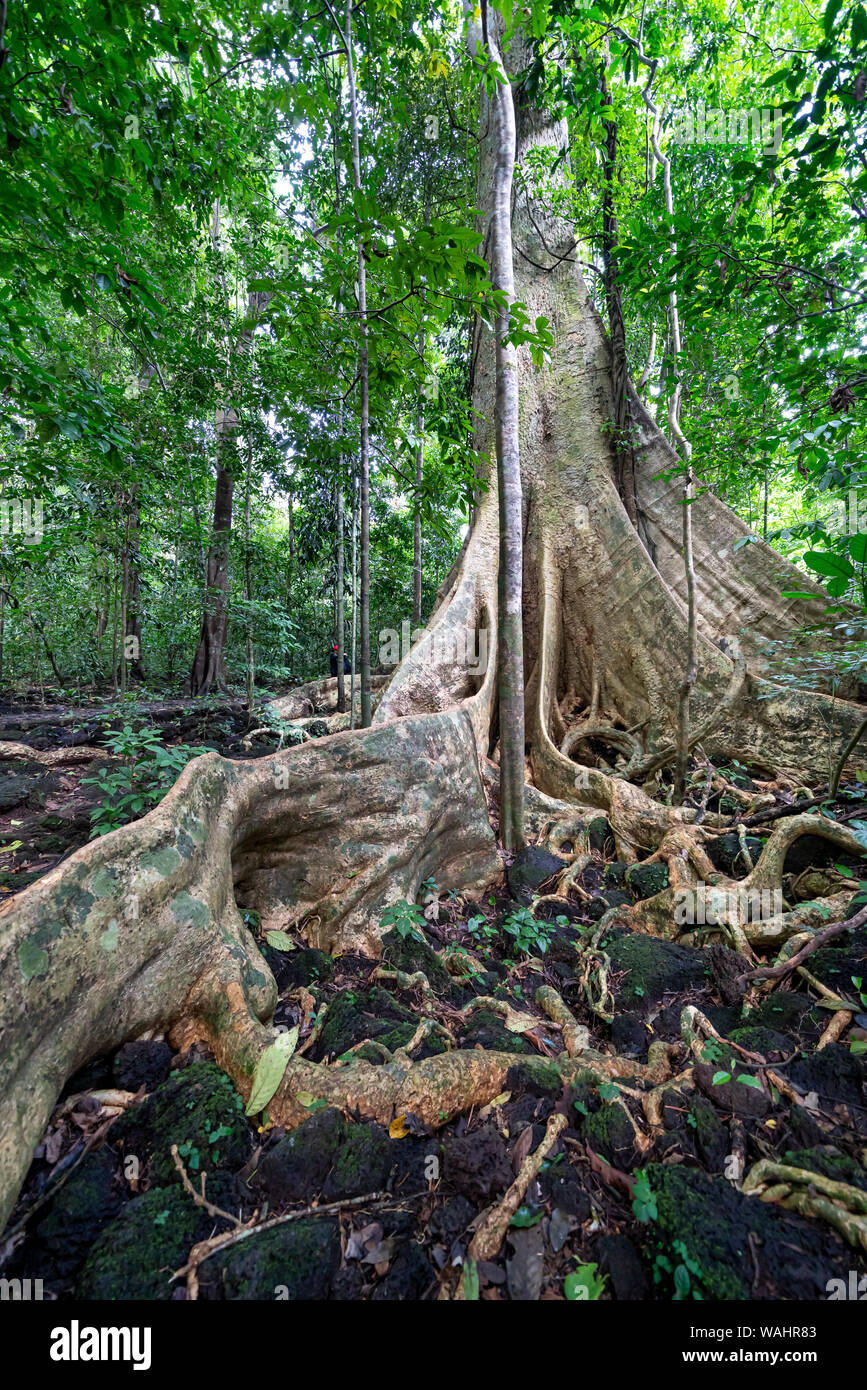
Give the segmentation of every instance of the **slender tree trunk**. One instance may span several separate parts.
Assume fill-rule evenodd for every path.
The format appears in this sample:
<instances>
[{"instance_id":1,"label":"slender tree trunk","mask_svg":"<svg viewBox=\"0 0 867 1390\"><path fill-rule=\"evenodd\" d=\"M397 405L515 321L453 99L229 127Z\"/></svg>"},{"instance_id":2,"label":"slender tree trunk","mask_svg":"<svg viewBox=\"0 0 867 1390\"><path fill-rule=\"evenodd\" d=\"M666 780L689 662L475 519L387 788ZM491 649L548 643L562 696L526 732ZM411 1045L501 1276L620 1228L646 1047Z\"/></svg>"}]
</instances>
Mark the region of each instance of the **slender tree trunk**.
<instances>
[{"instance_id":1,"label":"slender tree trunk","mask_svg":"<svg viewBox=\"0 0 867 1390\"><path fill-rule=\"evenodd\" d=\"M213 688L226 689L223 673L223 654L227 627L230 572L230 547L234 486L231 452L233 448L231 437L238 422L233 411L220 408L217 413L217 469L211 538L208 547L200 634L190 679L190 694L207 695Z\"/></svg>"},{"instance_id":2,"label":"slender tree trunk","mask_svg":"<svg viewBox=\"0 0 867 1390\"><path fill-rule=\"evenodd\" d=\"M361 688L361 725L369 728L372 718L370 679L370 629L369 625L370 573L369 537L370 509L369 394L369 346L366 298L366 269L363 238L358 236L358 299L360 322L360 348L359 361L361 450L360 471L360 555L361 573L360 582ZM360 160L358 109L352 41L352 0L346 0L345 34L352 140L352 160L354 187L358 193L362 189Z\"/></svg>"},{"instance_id":3,"label":"slender tree trunk","mask_svg":"<svg viewBox=\"0 0 867 1390\"><path fill-rule=\"evenodd\" d=\"M122 578L120 604L121 614L120 625L121 639L120 662L120 691L122 700L126 697L128 682L127 644L126 632L127 628L128 604L129 568L130 517L127 512L125 519L124 537L122 555ZM125 502L125 495L121 494L121 500Z\"/></svg>"},{"instance_id":4,"label":"slender tree trunk","mask_svg":"<svg viewBox=\"0 0 867 1390\"><path fill-rule=\"evenodd\" d=\"M424 424L424 410L420 401L417 416L418 441L415 463L415 475L416 497L414 509L413 534L413 597L412 618L413 626L418 627L421 622L422 594L422 554L421 509L420 497L423 480L424 448L423 436ZM420 333L420 344L423 348L423 334Z\"/></svg>"},{"instance_id":5,"label":"slender tree trunk","mask_svg":"<svg viewBox=\"0 0 867 1390\"><path fill-rule=\"evenodd\" d=\"M130 654L127 662L128 676L138 681L144 680L144 669L142 647L140 543L141 521L141 503L137 490L132 491L127 519L125 553L126 575L126 600L124 626L125 655L128 650Z\"/></svg>"},{"instance_id":6,"label":"slender tree trunk","mask_svg":"<svg viewBox=\"0 0 867 1390\"><path fill-rule=\"evenodd\" d=\"M350 728L355 728L356 710L355 692L356 684L357 656L357 598L358 594L357 571L357 509L356 482L353 478L352 493L352 536L351 540L352 560L352 618L350 696Z\"/></svg>"},{"instance_id":7,"label":"slender tree trunk","mask_svg":"<svg viewBox=\"0 0 867 1390\"><path fill-rule=\"evenodd\" d=\"M252 460L252 440L247 440L246 488L245 499L245 556L244 560L245 582L245 598L247 606L246 635L246 689L248 720L248 728L252 726L254 696L255 690L255 668L252 619L253 585L252 581L250 536L251 526L251 482Z\"/></svg>"},{"instance_id":8,"label":"slender tree trunk","mask_svg":"<svg viewBox=\"0 0 867 1390\"><path fill-rule=\"evenodd\" d=\"M498 690L500 750L500 837L505 850L516 851L523 843L525 729L524 724L523 613L522 597L523 561L522 491L519 448L519 384L516 346L507 342L511 306L515 298L511 216L512 189L516 144L516 129L512 89L492 35L488 34L489 55L498 68L498 83L490 100L494 150L493 192L490 231L492 285L505 294L506 306L496 318L496 384L495 429L499 507L498 643L499 647ZM464 0L470 54L474 59L483 37L473 16L469 0Z\"/></svg>"},{"instance_id":9,"label":"slender tree trunk","mask_svg":"<svg viewBox=\"0 0 867 1390\"><path fill-rule=\"evenodd\" d=\"M344 657L345 648L344 623L344 497L341 477L338 481L337 494L336 583L335 621L337 648L337 709L339 713L345 712Z\"/></svg>"}]
</instances>

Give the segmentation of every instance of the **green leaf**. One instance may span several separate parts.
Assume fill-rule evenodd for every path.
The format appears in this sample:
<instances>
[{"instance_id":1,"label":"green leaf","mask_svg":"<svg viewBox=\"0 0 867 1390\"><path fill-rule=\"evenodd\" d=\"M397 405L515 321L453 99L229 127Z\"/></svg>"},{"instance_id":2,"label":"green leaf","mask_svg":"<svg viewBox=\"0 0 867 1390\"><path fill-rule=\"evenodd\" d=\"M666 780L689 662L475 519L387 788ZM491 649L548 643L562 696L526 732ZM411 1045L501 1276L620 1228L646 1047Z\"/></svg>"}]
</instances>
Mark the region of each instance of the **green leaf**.
<instances>
[{"instance_id":1,"label":"green leaf","mask_svg":"<svg viewBox=\"0 0 867 1390\"><path fill-rule=\"evenodd\" d=\"M479 1276L476 1261L466 1256L463 1266L463 1276L462 1283L464 1300L469 1301L479 1301Z\"/></svg>"},{"instance_id":2,"label":"green leaf","mask_svg":"<svg viewBox=\"0 0 867 1390\"><path fill-rule=\"evenodd\" d=\"M266 932L265 937L267 944L276 950L286 952L292 951L297 949L295 942L285 932L278 930L271 930Z\"/></svg>"},{"instance_id":3,"label":"green leaf","mask_svg":"<svg viewBox=\"0 0 867 1390\"><path fill-rule=\"evenodd\" d=\"M531 1207L527 1205L521 1205L516 1211L510 1222L510 1226L519 1229L532 1227L540 1222L544 1214L544 1209L540 1207Z\"/></svg>"},{"instance_id":4,"label":"green leaf","mask_svg":"<svg viewBox=\"0 0 867 1390\"><path fill-rule=\"evenodd\" d=\"M828 576L843 576L850 578L854 575L855 571L851 563L844 557L828 552L807 551L804 556L805 563L816 572Z\"/></svg>"},{"instance_id":5,"label":"green leaf","mask_svg":"<svg viewBox=\"0 0 867 1390\"><path fill-rule=\"evenodd\" d=\"M843 4L844 0L830 0L823 16L823 26L825 35L830 36L834 27L835 21Z\"/></svg>"},{"instance_id":6,"label":"green leaf","mask_svg":"<svg viewBox=\"0 0 867 1390\"><path fill-rule=\"evenodd\" d=\"M564 1295L567 1301L598 1301L605 1287L607 1276L597 1277L597 1264L593 1263L580 1266L574 1271L567 1275L564 1284Z\"/></svg>"},{"instance_id":7,"label":"green leaf","mask_svg":"<svg viewBox=\"0 0 867 1390\"><path fill-rule=\"evenodd\" d=\"M255 1115L265 1108L276 1092L282 1080L289 1061L297 1045L299 1034L299 1026L297 1025L286 1033L280 1035L275 1042L265 1049L256 1066L250 1098L245 1111L246 1116Z\"/></svg>"}]
</instances>

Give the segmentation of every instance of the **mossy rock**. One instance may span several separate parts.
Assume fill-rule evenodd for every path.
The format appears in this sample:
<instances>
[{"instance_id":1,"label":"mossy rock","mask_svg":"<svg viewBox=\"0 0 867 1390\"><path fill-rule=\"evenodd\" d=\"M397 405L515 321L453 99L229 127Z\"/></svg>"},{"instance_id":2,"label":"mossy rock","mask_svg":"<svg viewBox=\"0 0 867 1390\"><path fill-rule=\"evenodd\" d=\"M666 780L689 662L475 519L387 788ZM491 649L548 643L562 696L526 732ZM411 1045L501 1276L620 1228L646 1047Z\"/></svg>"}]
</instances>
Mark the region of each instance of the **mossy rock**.
<instances>
[{"instance_id":1,"label":"mossy rock","mask_svg":"<svg viewBox=\"0 0 867 1390\"><path fill-rule=\"evenodd\" d=\"M265 944L263 953L281 992L291 987L316 985L331 982L335 972L334 958L325 952L314 948L305 948L290 952L279 951Z\"/></svg>"},{"instance_id":2,"label":"mossy rock","mask_svg":"<svg viewBox=\"0 0 867 1390\"><path fill-rule=\"evenodd\" d=\"M744 1017L743 1022L748 1027L762 1026L786 1035L796 1037L801 1030L804 1017L811 1009L810 1000L803 995L788 991L777 991L761 1000L759 1004Z\"/></svg>"},{"instance_id":3,"label":"mossy rock","mask_svg":"<svg viewBox=\"0 0 867 1390\"><path fill-rule=\"evenodd\" d=\"M784 875L797 875L809 868L824 868L835 863L841 852L824 837L806 833L794 841L786 853L783 869Z\"/></svg>"},{"instance_id":4,"label":"mossy rock","mask_svg":"<svg viewBox=\"0 0 867 1390\"><path fill-rule=\"evenodd\" d=\"M747 875L749 868L743 857L741 842L737 834L732 831L708 841L705 847L711 861L718 870L729 877L741 878ZM746 835L746 845L754 866L763 848L763 841L757 837Z\"/></svg>"},{"instance_id":5,"label":"mossy rock","mask_svg":"<svg viewBox=\"0 0 867 1390\"><path fill-rule=\"evenodd\" d=\"M614 889L609 889L593 898L587 906L587 915L594 921L599 921L610 908L619 907L629 907L633 905L633 896L629 891Z\"/></svg>"},{"instance_id":6,"label":"mossy rock","mask_svg":"<svg viewBox=\"0 0 867 1390\"><path fill-rule=\"evenodd\" d=\"M689 1112L693 1122L690 1126L694 1135L697 1151L708 1169L716 1172L722 1171L725 1158L731 1147L729 1129L719 1118L713 1105L703 1096L697 1095L692 1098L689 1107Z\"/></svg>"},{"instance_id":7,"label":"mossy rock","mask_svg":"<svg viewBox=\"0 0 867 1390\"><path fill-rule=\"evenodd\" d=\"M385 989L376 986L366 991L352 990L341 991L329 1002L328 1011L315 1050L316 1060L342 1055L363 1040L381 1040L390 1049L408 1042L418 1023L416 1015ZM386 1035L391 1038L391 1042L386 1041Z\"/></svg>"},{"instance_id":8,"label":"mossy rock","mask_svg":"<svg viewBox=\"0 0 867 1390\"><path fill-rule=\"evenodd\" d=\"M539 1060L531 1060L512 1066L507 1073L505 1088L515 1096L526 1094L533 1096L552 1098L559 1097L563 1090L563 1081L559 1070L555 1065Z\"/></svg>"},{"instance_id":9,"label":"mossy rock","mask_svg":"<svg viewBox=\"0 0 867 1390\"><path fill-rule=\"evenodd\" d=\"M599 816L592 819L587 825L586 830L588 841L590 848L602 854L613 851L614 847L614 836L613 829L605 816Z\"/></svg>"},{"instance_id":10,"label":"mossy rock","mask_svg":"<svg viewBox=\"0 0 867 1390\"><path fill-rule=\"evenodd\" d=\"M375 1125L348 1122L337 1108L329 1107L318 1112L297 1129L268 1141L258 1164L257 1181L272 1207L282 1207L295 1201L309 1201L319 1196L329 1201L357 1196L380 1189L387 1180L392 1161L391 1142L383 1129Z\"/></svg>"},{"instance_id":11,"label":"mossy rock","mask_svg":"<svg viewBox=\"0 0 867 1390\"><path fill-rule=\"evenodd\" d=\"M611 1043L617 1056L634 1059L645 1055L652 1037L650 1029L638 1012L625 1010L616 1012L610 1026Z\"/></svg>"},{"instance_id":12,"label":"mossy rock","mask_svg":"<svg viewBox=\"0 0 867 1390\"><path fill-rule=\"evenodd\" d=\"M781 1161L786 1165L807 1169L836 1182L840 1182L867 1191L867 1170L853 1158L843 1153L833 1146L818 1145L808 1149L788 1150L784 1153Z\"/></svg>"},{"instance_id":13,"label":"mossy rock","mask_svg":"<svg viewBox=\"0 0 867 1390\"><path fill-rule=\"evenodd\" d=\"M435 994L445 1000L459 1005L466 1001L467 995L464 987L457 983L451 975L441 957L419 936L413 933L403 937L393 928L382 938L383 952L383 963L386 967L412 974L419 971L425 975Z\"/></svg>"},{"instance_id":14,"label":"mossy rock","mask_svg":"<svg viewBox=\"0 0 867 1390\"><path fill-rule=\"evenodd\" d=\"M341 1245L339 1225L336 1219L308 1218L272 1228L212 1256L201 1265L199 1271L200 1297L207 1300L249 1301L325 1300L341 1261Z\"/></svg>"},{"instance_id":15,"label":"mossy rock","mask_svg":"<svg viewBox=\"0 0 867 1390\"><path fill-rule=\"evenodd\" d=\"M854 999L857 995L852 982L852 976L867 981L867 930L860 929L853 933L844 933L833 943L816 951L806 966L815 976L832 989Z\"/></svg>"},{"instance_id":16,"label":"mossy rock","mask_svg":"<svg viewBox=\"0 0 867 1390\"><path fill-rule=\"evenodd\" d=\"M862 1105L862 1088L865 1070L863 1062L846 1047L837 1043L831 1043L822 1050L794 1060L787 1069L786 1076L803 1093L815 1092L824 1106L835 1103L857 1106Z\"/></svg>"},{"instance_id":17,"label":"mossy rock","mask_svg":"<svg viewBox=\"0 0 867 1390\"><path fill-rule=\"evenodd\" d=\"M170 1300L176 1284L169 1282L172 1274L184 1264L193 1245L215 1233L229 1229L229 1223L213 1216L195 1204L179 1185L156 1187L130 1201L116 1219L105 1228L92 1247L76 1287L77 1297L88 1300ZM237 1214L244 1204L244 1193L240 1183L233 1176L218 1174L209 1178L207 1189L209 1200L224 1210Z\"/></svg>"},{"instance_id":18,"label":"mossy rock","mask_svg":"<svg viewBox=\"0 0 867 1390\"><path fill-rule=\"evenodd\" d=\"M654 862L652 863L642 863L631 865L626 872L625 881L628 887L639 900L649 898L664 891L669 886L669 871L666 863Z\"/></svg>"},{"instance_id":19,"label":"mossy rock","mask_svg":"<svg viewBox=\"0 0 867 1390\"><path fill-rule=\"evenodd\" d=\"M795 1046L792 1038L770 1027L759 1025L743 1025L731 1030L727 1035L732 1042L745 1049L767 1057L776 1052L789 1057Z\"/></svg>"},{"instance_id":20,"label":"mossy rock","mask_svg":"<svg viewBox=\"0 0 867 1390\"><path fill-rule=\"evenodd\" d=\"M632 1170L637 1158L634 1129L622 1106L614 1102L605 1101L594 1114L583 1118L582 1132L585 1143L592 1150L620 1170Z\"/></svg>"},{"instance_id":21,"label":"mossy rock","mask_svg":"<svg viewBox=\"0 0 867 1390\"><path fill-rule=\"evenodd\" d=\"M659 1001L668 993L678 994L706 985L706 959L700 950L662 941L634 931L615 936L606 948L614 970L626 972L621 984L614 986L618 1003L622 1007L648 1006Z\"/></svg>"},{"instance_id":22,"label":"mossy rock","mask_svg":"<svg viewBox=\"0 0 867 1390\"><path fill-rule=\"evenodd\" d=\"M566 861L539 846L525 846L517 854L507 870L507 877L510 892L517 901L525 905L529 903L534 893L545 883L566 868Z\"/></svg>"},{"instance_id":23,"label":"mossy rock","mask_svg":"<svg viewBox=\"0 0 867 1390\"><path fill-rule=\"evenodd\" d=\"M829 1277L845 1277L852 1258L849 1248L820 1223L815 1223L743 1194L724 1177L709 1177L697 1170L671 1164L652 1164L645 1169L657 1203L657 1218L646 1226L650 1241L675 1265L683 1259L674 1242L681 1243L691 1261L701 1268L699 1288L706 1298L723 1301L767 1299L825 1299ZM756 1283L755 1264L751 1254L751 1234L759 1252L760 1279ZM693 1276L694 1288L700 1276Z\"/></svg>"},{"instance_id":24,"label":"mossy rock","mask_svg":"<svg viewBox=\"0 0 867 1390\"><path fill-rule=\"evenodd\" d=\"M112 1137L121 1141L124 1152L146 1160L151 1183L162 1184L181 1180L171 1156L171 1145L177 1144L188 1173L194 1181L198 1172L240 1168L251 1154L253 1147L253 1133L244 1115L243 1101L229 1077L214 1064L202 1060L175 1072L140 1104L125 1112L113 1125Z\"/></svg>"},{"instance_id":25,"label":"mossy rock","mask_svg":"<svg viewBox=\"0 0 867 1390\"><path fill-rule=\"evenodd\" d=\"M710 1063L696 1062L693 1067L696 1085L711 1102L724 1112L757 1119L764 1118L771 1107L770 1099L757 1083L756 1070L747 1068L736 1054L729 1052ZM715 1080L715 1077L729 1075L730 1080Z\"/></svg>"},{"instance_id":26,"label":"mossy rock","mask_svg":"<svg viewBox=\"0 0 867 1390\"><path fill-rule=\"evenodd\" d=\"M603 871L603 879L606 885L613 888L623 889L626 883L626 875L630 865L616 861L606 865Z\"/></svg>"},{"instance_id":27,"label":"mossy rock","mask_svg":"<svg viewBox=\"0 0 867 1390\"><path fill-rule=\"evenodd\" d=\"M531 1053L535 1050L520 1035L506 1030L502 1016L490 1009L479 1009L471 1014L463 1033L460 1044L463 1049L474 1049L477 1044L486 1050L510 1053Z\"/></svg>"},{"instance_id":28,"label":"mossy rock","mask_svg":"<svg viewBox=\"0 0 867 1390\"><path fill-rule=\"evenodd\" d=\"M124 1197L118 1177L119 1170L116 1156L109 1148L101 1148L88 1154L59 1190L36 1229L39 1242L49 1253L60 1272L70 1274L80 1265L89 1249L102 1230L116 1217L122 1206Z\"/></svg>"},{"instance_id":29,"label":"mossy rock","mask_svg":"<svg viewBox=\"0 0 867 1390\"><path fill-rule=\"evenodd\" d=\"M17 807L28 800L31 792L35 785L34 779L26 776L10 775L0 777L0 813L4 813Z\"/></svg>"}]
</instances>

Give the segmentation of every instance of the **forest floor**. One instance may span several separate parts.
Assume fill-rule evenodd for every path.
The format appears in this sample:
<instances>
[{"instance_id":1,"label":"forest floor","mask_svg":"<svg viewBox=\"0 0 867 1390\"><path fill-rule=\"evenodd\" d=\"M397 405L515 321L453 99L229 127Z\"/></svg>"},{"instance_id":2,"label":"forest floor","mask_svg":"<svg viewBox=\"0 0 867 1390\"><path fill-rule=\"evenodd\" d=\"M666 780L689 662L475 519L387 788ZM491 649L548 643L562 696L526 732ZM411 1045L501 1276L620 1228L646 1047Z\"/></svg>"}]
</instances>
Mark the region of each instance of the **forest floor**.
<instances>
[{"instance_id":1,"label":"forest floor","mask_svg":"<svg viewBox=\"0 0 867 1390\"><path fill-rule=\"evenodd\" d=\"M0 1249L3 1276L42 1278L45 1297L97 1299L252 1299L427 1300L456 1293L457 1278L481 1214L497 1206L556 1114L563 1126L513 1214L498 1252L478 1263L478 1292L466 1282L463 1295L485 1299L820 1299L867 1276L867 1258L827 1223L742 1191L743 1178L763 1159L844 1183L867 1195L867 1013L856 1013L845 1039L816 1047L831 1017L815 984L853 998L867 981L867 926L838 937L809 958L811 980L793 973L746 1008L740 976L748 964L725 946L686 946L649 937L604 914L660 891L665 865L620 865L607 823L599 817L588 827L594 856L569 898L527 909L554 884L565 863L533 845L519 854L478 905L426 885L422 914L398 921L383 939L383 960L313 951L300 932L273 945L264 940L256 912L244 913L280 988L275 1023L299 1030L298 1047L309 1059L337 1066L350 1054L384 1066L402 1048L415 1060L452 1047L491 1049L520 1055L495 1101L432 1132L408 1114L385 1128L310 1099L310 1118L291 1134L245 1115L240 1095L200 1045L176 1054L162 1036L128 1042L70 1078L39 1147ZM1 889L13 894L86 841L99 792L83 783L95 765L46 767L21 757L0 768ZM650 1083L628 1079L564 1087L550 1060L564 1052L563 1033L535 1003L543 983L558 991L599 1052L643 1063L654 1040L680 1045L683 1009L694 1005L723 1037L691 1059L685 1043L661 1098L659 1125L649 1125L641 1099ZM276 742L242 746L250 722L240 700L158 705L163 742L212 746L234 758L268 753ZM29 722L46 710L0 708L0 736L40 749L101 744L107 710L59 710L57 723ZM861 880L863 864L806 835L794 844L785 863L784 894L810 887L810 870ZM258 1222L292 1212L297 1217L218 1248L198 1264L195 1281L176 1276L199 1241L234 1233L258 1211ZM710 848L716 866L736 879L747 874L738 837L730 832ZM867 789L857 784L841 792L840 814L850 819ZM758 827L746 842L755 857L767 832ZM193 1198L206 1173L207 1208ZM417 971L427 977L429 991L405 979Z\"/></svg>"}]
</instances>

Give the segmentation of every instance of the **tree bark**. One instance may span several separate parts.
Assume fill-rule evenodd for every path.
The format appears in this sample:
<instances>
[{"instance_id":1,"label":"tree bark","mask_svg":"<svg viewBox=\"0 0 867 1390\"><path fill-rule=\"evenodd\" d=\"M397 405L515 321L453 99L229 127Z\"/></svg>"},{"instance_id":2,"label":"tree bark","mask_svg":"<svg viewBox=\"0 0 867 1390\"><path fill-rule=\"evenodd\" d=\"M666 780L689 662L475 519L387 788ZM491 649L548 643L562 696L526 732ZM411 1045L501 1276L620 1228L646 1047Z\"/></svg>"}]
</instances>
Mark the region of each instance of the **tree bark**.
<instances>
[{"instance_id":1,"label":"tree bark","mask_svg":"<svg viewBox=\"0 0 867 1390\"><path fill-rule=\"evenodd\" d=\"M336 593L336 629L335 636L337 644L337 712L344 713L346 706L344 680L345 628L344 609L344 499L342 482L339 478L337 487L336 552L336 577L335 581Z\"/></svg>"},{"instance_id":2,"label":"tree bark","mask_svg":"<svg viewBox=\"0 0 867 1390\"><path fill-rule=\"evenodd\" d=\"M205 695L216 689L222 691L227 689L223 668L223 656L228 620L228 599L230 576L230 554L234 485L234 435L237 428L237 417L232 409L220 407L217 412L217 467L211 535L208 547L201 627L190 679L190 694Z\"/></svg>"},{"instance_id":3,"label":"tree bark","mask_svg":"<svg viewBox=\"0 0 867 1390\"><path fill-rule=\"evenodd\" d=\"M523 521L519 434L519 382L517 350L507 339L515 293L514 260L512 242L512 192L516 143L515 115L511 82L504 69L492 27L488 27L488 53L498 69L498 81L489 107L493 133L493 170L490 227L490 260L492 285L505 297L495 322L495 434L500 521L498 606L499 622L498 704L500 739L500 836L504 849L513 852L523 845L524 753L524 664L522 619ZM470 0L465 0L470 56L475 59L482 42L482 29L474 20Z\"/></svg>"}]
</instances>

